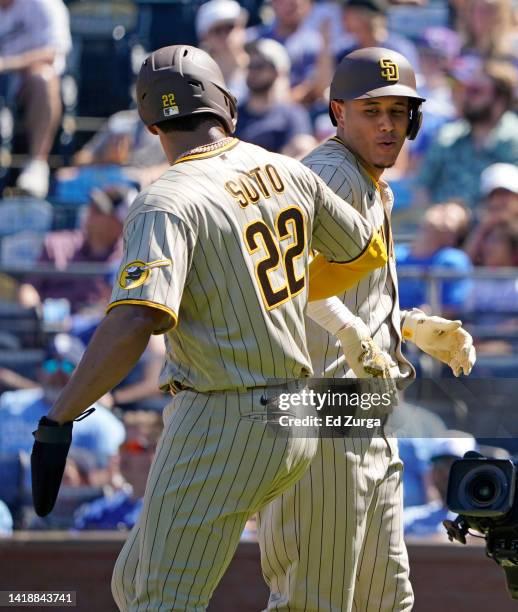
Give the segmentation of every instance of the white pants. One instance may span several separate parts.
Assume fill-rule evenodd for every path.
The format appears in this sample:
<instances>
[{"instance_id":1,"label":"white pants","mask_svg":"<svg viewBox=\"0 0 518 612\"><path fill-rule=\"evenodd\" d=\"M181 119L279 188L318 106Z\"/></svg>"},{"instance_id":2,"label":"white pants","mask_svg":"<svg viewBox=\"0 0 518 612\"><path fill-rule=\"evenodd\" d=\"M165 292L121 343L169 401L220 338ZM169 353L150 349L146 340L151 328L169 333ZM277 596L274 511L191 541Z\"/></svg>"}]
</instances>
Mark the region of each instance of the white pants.
<instances>
[{"instance_id":1,"label":"white pants","mask_svg":"<svg viewBox=\"0 0 518 612\"><path fill-rule=\"evenodd\" d=\"M310 468L298 482L259 513L259 531L263 571L271 592L267 610L297 612L400 612L412 610L413 594L409 579L408 557L403 539L402 520L402 465L395 440L374 437L370 440L355 438L322 439Z\"/></svg>"},{"instance_id":2,"label":"white pants","mask_svg":"<svg viewBox=\"0 0 518 612\"><path fill-rule=\"evenodd\" d=\"M308 467L318 447L318 439L289 438L272 433L266 424L264 406L260 404L261 388L252 392L203 394L189 391L180 392L164 412L164 428L149 475L140 519L131 532L116 562L112 580L112 593L120 610L133 612L151 610L199 612L205 610L212 594L233 556L247 519L297 481Z\"/></svg>"}]
</instances>

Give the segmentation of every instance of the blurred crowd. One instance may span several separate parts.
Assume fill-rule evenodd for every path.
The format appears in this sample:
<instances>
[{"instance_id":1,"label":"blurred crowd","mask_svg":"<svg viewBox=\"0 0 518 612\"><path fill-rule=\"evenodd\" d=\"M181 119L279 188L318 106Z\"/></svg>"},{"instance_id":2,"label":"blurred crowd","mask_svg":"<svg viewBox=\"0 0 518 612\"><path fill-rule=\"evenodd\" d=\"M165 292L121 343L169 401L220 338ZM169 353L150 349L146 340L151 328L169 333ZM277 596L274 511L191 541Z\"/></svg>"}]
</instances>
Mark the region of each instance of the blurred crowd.
<instances>
[{"instance_id":1,"label":"blurred crowd","mask_svg":"<svg viewBox=\"0 0 518 612\"><path fill-rule=\"evenodd\" d=\"M15 526L28 528L105 529L130 528L138 513L149 462L161 432L160 412L168 398L157 387L165 349L161 337L154 337L134 372L98 404L94 416L79 423L57 508L45 522L31 514L27 474L32 428L68 379L104 312L118 268L124 219L137 192L163 173L168 166L158 142L139 120L134 102L134 77L146 52L164 44L199 44L215 59L238 102L237 137L299 159L335 132L328 114L328 89L335 67L344 55L357 48L380 45L406 55L418 74L418 90L425 99L423 127L416 141L408 141L396 165L384 174L396 194L393 219L402 308L418 307L465 319L477 342L479 376L506 376L518 368L518 10L511 0L207 0L155 5L144 0L0 0L0 337L0 469L4 478L0 493L0 534ZM445 468L466 449L476 448L477 441L461 433L445 434L455 423L441 424L430 444L406 444L409 535L430 534L445 516ZM103 66L108 78L100 80Z\"/></svg>"}]
</instances>

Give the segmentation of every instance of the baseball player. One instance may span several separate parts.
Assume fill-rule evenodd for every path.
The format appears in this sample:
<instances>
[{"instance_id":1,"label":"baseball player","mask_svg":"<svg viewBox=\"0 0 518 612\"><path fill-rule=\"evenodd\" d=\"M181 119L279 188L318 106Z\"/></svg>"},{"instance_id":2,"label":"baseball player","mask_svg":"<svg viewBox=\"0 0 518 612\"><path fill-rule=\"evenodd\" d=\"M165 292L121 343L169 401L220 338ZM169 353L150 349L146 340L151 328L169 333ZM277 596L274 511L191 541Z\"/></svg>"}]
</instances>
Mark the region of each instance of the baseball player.
<instances>
[{"instance_id":1,"label":"baseball player","mask_svg":"<svg viewBox=\"0 0 518 612\"><path fill-rule=\"evenodd\" d=\"M176 394L164 412L164 430L150 471L140 518L116 562L111 589L120 611L168 610L203 611L234 553L247 518L300 478L316 451L317 439L267 434L265 387L269 378L304 378L311 374L303 314L308 293L308 256L310 243L331 262L342 262L345 269L368 271L386 262L386 251L370 223L327 188L320 179L300 163L232 138L236 121L236 102L225 86L219 67L204 51L181 44L160 49L145 60L137 80L137 95L139 114L152 133L157 134L172 167L135 199L124 227L124 255L107 314L93 338L78 369L49 414L39 423L33 454L33 494L37 511L48 512L60 478L74 418L125 375L145 348L151 334L165 334L167 355L160 385Z\"/></svg>"},{"instance_id":2,"label":"baseball player","mask_svg":"<svg viewBox=\"0 0 518 612\"><path fill-rule=\"evenodd\" d=\"M416 91L415 75L408 61L401 54L382 48L367 48L350 53L337 67L330 89L330 115L338 134L316 149L303 161L344 200L350 203L384 235L390 259L384 267L375 270L341 296L342 310L331 300L309 304L307 313L324 325L327 331L308 320L308 345L316 375L327 377L363 377L371 375L363 366L364 342L373 344L382 350L377 356L385 359L384 374L399 379L414 377L414 369L401 352L402 337L451 367L456 375L469 373L475 359L471 336L461 328L461 322L426 315L417 309L400 312L398 303L397 282L390 222L393 197L389 186L381 178L383 171L394 164L406 138L414 139L421 123L420 107L423 100ZM408 611L412 609L413 598L402 528L402 465L395 440L377 434L371 438L323 438L309 469L298 483L272 502L259 516L259 535L263 556L263 572L270 586L269 610L320 612Z\"/></svg>"}]
</instances>

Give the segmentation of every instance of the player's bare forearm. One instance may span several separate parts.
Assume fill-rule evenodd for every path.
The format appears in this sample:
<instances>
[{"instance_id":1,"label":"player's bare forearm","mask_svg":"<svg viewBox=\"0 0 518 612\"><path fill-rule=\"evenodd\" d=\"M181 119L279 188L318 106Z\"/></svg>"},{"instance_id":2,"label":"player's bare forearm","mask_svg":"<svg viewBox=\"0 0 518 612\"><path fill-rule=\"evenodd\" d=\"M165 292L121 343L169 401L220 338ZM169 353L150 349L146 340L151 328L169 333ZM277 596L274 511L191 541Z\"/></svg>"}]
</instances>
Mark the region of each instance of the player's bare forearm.
<instances>
[{"instance_id":1,"label":"player's bare forearm","mask_svg":"<svg viewBox=\"0 0 518 612\"><path fill-rule=\"evenodd\" d=\"M48 415L48 417L61 423L72 420L80 414L116 385L126 376L136 363L146 347L153 331L166 328L168 315L159 310L143 306L121 305L112 309L98 327L79 365Z\"/></svg>"}]
</instances>

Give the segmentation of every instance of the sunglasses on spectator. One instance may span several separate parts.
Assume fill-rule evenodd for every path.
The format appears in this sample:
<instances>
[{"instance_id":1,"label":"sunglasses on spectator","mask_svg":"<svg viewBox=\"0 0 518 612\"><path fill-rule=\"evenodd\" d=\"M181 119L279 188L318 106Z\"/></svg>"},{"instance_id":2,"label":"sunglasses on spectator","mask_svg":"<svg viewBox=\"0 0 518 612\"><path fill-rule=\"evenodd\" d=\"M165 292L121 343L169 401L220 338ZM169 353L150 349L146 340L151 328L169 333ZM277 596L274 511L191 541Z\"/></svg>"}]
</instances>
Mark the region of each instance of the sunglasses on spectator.
<instances>
[{"instance_id":1,"label":"sunglasses on spectator","mask_svg":"<svg viewBox=\"0 0 518 612\"><path fill-rule=\"evenodd\" d=\"M130 439L125 442L120 446L120 450L135 454L136 454L148 451L151 447L151 444L145 440L134 439Z\"/></svg>"},{"instance_id":2,"label":"sunglasses on spectator","mask_svg":"<svg viewBox=\"0 0 518 612\"><path fill-rule=\"evenodd\" d=\"M54 374L60 371L66 374L70 375L74 370L76 366L71 362L65 359L61 360L57 359L49 359L42 364L42 368L45 373L50 374Z\"/></svg>"},{"instance_id":3,"label":"sunglasses on spectator","mask_svg":"<svg viewBox=\"0 0 518 612\"><path fill-rule=\"evenodd\" d=\"M224 22L216 25L210 28L210 33L218 36L227 35L235 28L237 24L234 20L230 22Z\"/></svg>"}]
</instances>

